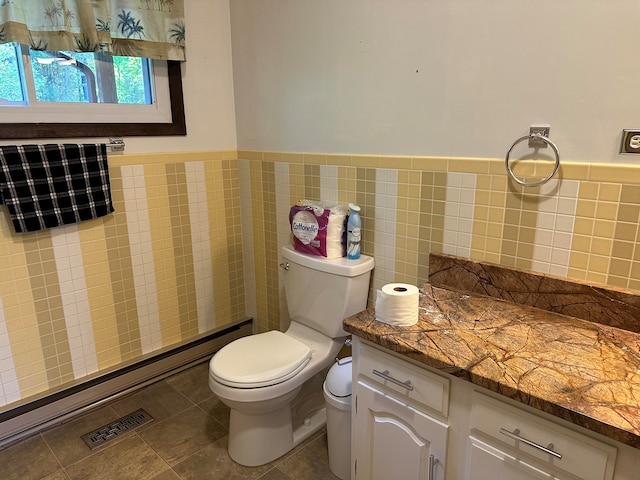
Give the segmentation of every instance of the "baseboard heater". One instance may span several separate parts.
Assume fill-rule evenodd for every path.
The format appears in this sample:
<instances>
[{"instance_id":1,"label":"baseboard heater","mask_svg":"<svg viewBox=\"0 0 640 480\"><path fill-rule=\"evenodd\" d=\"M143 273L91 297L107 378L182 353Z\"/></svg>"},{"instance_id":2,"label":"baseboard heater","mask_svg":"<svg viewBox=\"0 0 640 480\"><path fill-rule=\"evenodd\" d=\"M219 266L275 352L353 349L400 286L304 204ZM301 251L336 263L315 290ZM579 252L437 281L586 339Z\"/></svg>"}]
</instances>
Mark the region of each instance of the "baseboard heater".
<instances>
[{"instance_id":1,"label":"baseboard heater","mask_svg":"<svg viewBox=\"0 0 640 480\"><path fill-rule=\"evenodd\" d=\"M30 398L11 406L9 410L0 413L0 451L6 447L41 431L69 420L77 415L133 392L141 388L206 360L214 353L228 343L238 338L252 334L253 328L253 319L247 319L208 333L187 342L155 352L129 363L124 364L83 379L73 384L51 391L38 398Z\"/></svg>"}]
</instances>

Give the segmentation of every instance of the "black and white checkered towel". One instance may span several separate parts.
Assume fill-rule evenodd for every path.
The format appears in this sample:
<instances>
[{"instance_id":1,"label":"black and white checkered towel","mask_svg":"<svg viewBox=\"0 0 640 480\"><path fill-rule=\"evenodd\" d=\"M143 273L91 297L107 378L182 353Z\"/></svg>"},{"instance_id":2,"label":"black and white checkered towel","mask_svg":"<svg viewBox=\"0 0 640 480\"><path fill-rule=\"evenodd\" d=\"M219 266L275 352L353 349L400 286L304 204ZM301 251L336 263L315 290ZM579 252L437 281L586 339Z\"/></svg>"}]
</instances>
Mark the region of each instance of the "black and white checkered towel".
<instances>
[{"instance_id":1,"label":"black and white checkered towel","mask_svg":"<svg viewBox=\"0 0 640 480\"><path fill-rule=\"evenodd\" d=\"M106 149L105 144L69 144L59 145L50 144L44 145L0 146L0 204L6 204L16 232L28 232L101 217L113 212Z\"/></svg>"}]
</instances>

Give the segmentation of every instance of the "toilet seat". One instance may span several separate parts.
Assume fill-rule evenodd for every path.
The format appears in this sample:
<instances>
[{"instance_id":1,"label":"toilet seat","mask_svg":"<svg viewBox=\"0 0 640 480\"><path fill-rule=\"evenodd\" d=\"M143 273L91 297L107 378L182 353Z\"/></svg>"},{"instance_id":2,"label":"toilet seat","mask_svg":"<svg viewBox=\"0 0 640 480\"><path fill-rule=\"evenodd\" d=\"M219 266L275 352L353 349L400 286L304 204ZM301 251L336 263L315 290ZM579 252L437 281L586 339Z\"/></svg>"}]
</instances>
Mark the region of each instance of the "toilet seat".
<instances>
[{"instance_id":1,"label":"toilet seat","mask_svg":"<svg viewBox=\"0 0 640 480\"><path fill-rule=\"evenodd\" d=\"M210 373L219 383L236 388L255 388L268 386L283 382L293 377L301 371L311 359L312 351L307 345L279 331L270 331L264 333L245 337L235 340L216 353L210 363Z\"/></svg>"}]
</instances>

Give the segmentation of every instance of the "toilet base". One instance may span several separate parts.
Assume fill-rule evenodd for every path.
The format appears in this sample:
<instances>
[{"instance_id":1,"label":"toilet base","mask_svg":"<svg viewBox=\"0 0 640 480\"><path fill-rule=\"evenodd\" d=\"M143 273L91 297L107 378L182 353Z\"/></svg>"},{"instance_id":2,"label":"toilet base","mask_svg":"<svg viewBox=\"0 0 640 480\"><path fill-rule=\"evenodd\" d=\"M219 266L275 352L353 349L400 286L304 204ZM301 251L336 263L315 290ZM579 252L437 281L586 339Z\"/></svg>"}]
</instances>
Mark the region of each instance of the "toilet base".
<instances>
[{"instance_id":1,"label":"toilet base","mask_svg":"<svg viewBox=\"0 0 640 480\"><path fill-rule=\"evenodd\" d=\"M228 449L229 456L236 462L245 466L259 466L270 462L282 456L323 427L326 423L326 412L325 408L318 410L294 429L291 417L291 410L289 405L281 409L264 415L257 415L245 414L236 410L231 410Z\"/></svg>"},{"instance_id":2,"label":"toilet base","mask_svg":"<svg viewBox=\"0 0 640 480\"><path fill-rule=\"evenodd\" d=\"M259 466L270 462L282 456L323 427L326 423L326 411L322 386L328 367L310 378L297 392L291 393L294 398L284 402L281 407L265 412L261 409L244 408L240 410L232 408L230 413L229 442L228 450L231 458L238 463L245 466Z\"/></svg>"}]
</instances>

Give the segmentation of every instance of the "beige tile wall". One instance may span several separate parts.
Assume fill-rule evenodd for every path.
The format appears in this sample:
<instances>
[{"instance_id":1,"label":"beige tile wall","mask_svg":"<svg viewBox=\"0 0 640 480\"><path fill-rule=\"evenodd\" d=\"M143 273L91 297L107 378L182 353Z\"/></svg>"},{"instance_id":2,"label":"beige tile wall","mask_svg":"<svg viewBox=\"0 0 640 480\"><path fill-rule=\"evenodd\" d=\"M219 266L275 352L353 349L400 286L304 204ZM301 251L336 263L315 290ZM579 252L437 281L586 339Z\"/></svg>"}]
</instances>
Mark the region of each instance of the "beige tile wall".
<instances>
[{"instance_id":1,"label":"beige tile wall","mask_svg":"<svg viewBox=\"0 0 640 480\"><path fill-rule=\"evenodd\" d=\"M30 234L14 234L3 208L0 212L0 257L4 262L0 283L0 406L10 404L248 316L256 317L259 331L279 328L285 316L279 273L279 248L289 241L288 207L300 199L329 199L344 204L355 202L361 205L364 228L363 252L376 258L372 292L387 282L422 283L428 276L428 252L443 252L593 282L640 290L640 167L570 163L562 165L556 177L544 187L522 188L507 180L502 160L417 157L394 157L235 151L113 156L110 163L116 213L105 218ZM527 179L537 178L536 165L520 161L515 171Z\"/></svg>"},{"instance_id":2,"label":"beige tile wall","mask_svg":"<svg viewBox=\"0 0 640 480\"><path fill-rule=\"evenodd\" d=\"M0 405L9 410L14 402L25 399L176 343L190 339L245 317L240 205L236 151L171 154L110 156L109 162L115 213L103 218L34 233L14 234L5 209L0 209L0 255L3 265L0 281ZM266 175L258 184L267 186L273 183Z\"/></svg>"},{"instance_id":3,"label":"beige tile wall","mask_svg":"<svg viewBox=\"0 0 640 480\"><path fill-rule=\"evenodd\" d=\"M523 187L508 179L503 160L451 158L328 155L270 152L240 151L237 158L246 159L256 180L250 193L254 207L266 212L264 205L276 194L268 173L274 169L281 171L291 204L302 198L325 201L320 192L343 204L355 202L361 205L364 231L363 252L376 258L373 289L392 281L422 283L428 278L428 252L448 253L574 279L640 290L640 167L632 165L603 165L580 163L564 163L552 180L540 187ZM261 227L257 236L247 239L256 257L264 256L265 245L281 247L289 238ZM277 305L277 298L265 299L255 313L260 331L275 328L280 312L271 306ZM515 173L528 183L549 174L549 164L521 160L513 168ZM281 208L279 215L269 211L270 221L282 232L288 228L287 208ZM261 291L265 297L278 294L275 289Z\"/></svg>"}]
</instances>

